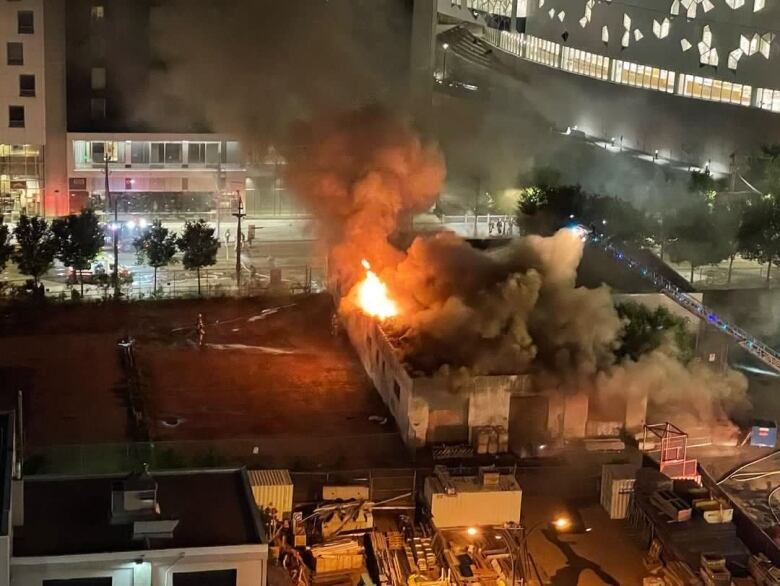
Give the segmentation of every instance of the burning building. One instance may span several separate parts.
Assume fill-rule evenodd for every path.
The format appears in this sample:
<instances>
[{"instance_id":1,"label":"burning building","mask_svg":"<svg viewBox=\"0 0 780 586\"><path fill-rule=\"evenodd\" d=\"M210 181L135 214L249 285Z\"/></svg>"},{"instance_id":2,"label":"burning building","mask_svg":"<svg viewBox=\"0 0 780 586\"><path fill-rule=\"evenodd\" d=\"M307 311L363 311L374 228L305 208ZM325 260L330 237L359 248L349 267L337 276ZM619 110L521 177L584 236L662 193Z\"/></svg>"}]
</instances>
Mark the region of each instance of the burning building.
<instances>
[{"instance_id":1,"label":"burning building","mask_svg":"<svg viewBox=\"0 0 780 586\"><path fill-rule=\"evenodd\" d=\"M390 244L404 218L433 206L444 179L444 162L436 146L424 142L406 122L378 109L366 109L299 127L288 160L288 181L318 216L329 253L329 283L347 333L382 398L392 412L408 445L471 441L485 426L508 435L513 449L545 442L639 430L644 425L649 396L672 397L680 404L688 400L687 387L705 392L715 386L699 366L688 367L675 358L673 347L658 350L635 361L617 356L625 323L617 313L609 288L576 287L576 276L584 245L578 234L565 229L550 237L527 236L497 250L481 251L449 231L415 238L407 248ZM722 412L707 398L710 409L696 413L697 418L722 416ZM729 382L718 386L724 396L732 390Z\"/></svg>"}]
</instances>

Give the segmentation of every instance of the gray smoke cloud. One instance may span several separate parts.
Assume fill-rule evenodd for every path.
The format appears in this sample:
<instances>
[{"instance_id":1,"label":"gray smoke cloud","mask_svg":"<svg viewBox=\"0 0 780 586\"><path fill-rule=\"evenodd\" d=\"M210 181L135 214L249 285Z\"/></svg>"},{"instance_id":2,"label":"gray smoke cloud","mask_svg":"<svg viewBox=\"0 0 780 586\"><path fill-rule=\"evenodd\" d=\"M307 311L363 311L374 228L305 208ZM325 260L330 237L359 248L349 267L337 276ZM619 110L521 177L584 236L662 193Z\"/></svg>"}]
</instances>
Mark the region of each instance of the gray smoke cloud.
<instances>
[{"instance_id":1,"label":"gray smoke cloud","mask_svg":"<svg viewBox=\"0 0 780 586\"><path fill-rule=\"evenodd\" d=\"M382 325L410 370L430 375L530 374L539 390L555 389L571 393L587 391L595 398L594 409L608 416L632 397L649 397L650 412L683 425L694 423L728 427L728 413L745 402L746 379L730 370L724 376L695 361L686 365L679 361L671 341L636 361L618 360L616 353L624 326L607 287L592 289L576 286L576 273L585 245L574 231L563 229L551 237L527 236L495 251L479 251L450 231L415 238L405 251L389 244L403 214L428 207L435 200L444 180L443 160L435 146L422 142L407 121L380 109L365 109L298 127L295 143L302 146L289 157L288 181L317 215L330 250L330 273L338 278L343 295L341 311L358 311L354 287L364 275L359 260L367 257L400 308L399 315Z\"/></svg>"},{"instance_id":2,"label":"gray smoke cloud","mask_svg":"<svg viewBox=\"0 0 780 586\"><path fill-rule=\"evenodd\" d=\"M376 0L369 2L354 0L257 0L238 1L218 0L167 0L152 8L151 39L153 56L162 66L152 77L150 95L155 99L141 105L138 116L145 121L183 127L200 126L240 137L247 145L267 143L285 135L291 120L378 101L400 105L406 95L407 81L409 13L406 0Z\"/></svg>"}]
</instances>

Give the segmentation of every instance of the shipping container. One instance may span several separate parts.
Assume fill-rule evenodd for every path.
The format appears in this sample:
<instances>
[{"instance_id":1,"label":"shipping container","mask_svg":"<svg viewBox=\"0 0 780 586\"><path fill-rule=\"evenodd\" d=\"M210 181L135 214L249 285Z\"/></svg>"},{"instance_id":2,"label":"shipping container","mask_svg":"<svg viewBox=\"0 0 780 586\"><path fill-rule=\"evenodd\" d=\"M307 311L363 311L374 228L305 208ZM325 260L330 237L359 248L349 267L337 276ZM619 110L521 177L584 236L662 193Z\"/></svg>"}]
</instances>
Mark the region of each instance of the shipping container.
<instances>
[{"instance_id":1,"label":"shipping container","mask_svg":"<svg viewBox=\"0 0 780 586\"><path fill-rule=\"evenodd\" d=\"M279 470L249 470L248 474L250 485L256 503L259 509L272 508L277 509L277 517L292 513L293 497L293 484L288 470L281 469Z\"/></svg>"},{"instance_id":2,"label":"shipping container","mask_svg":"<svg viewBox=\"0 0 780 586\"><path fill-rule=\"evenodd\" d=\"M324 501L347 500L369 500L369 487L361 485L325 485L322 490L322 497Z\"/></svg>"},{"instance_id":3,"label":"shipping container","mask_svg":"<svg viewBox=\"0 0 780 586\"><path fill-rule=\"evenodd\" d=\"M638 467L630 464L606 464L602 468L601 490L600 501L602 506L612 519L626 519L630 502L634 492L635 478Z\"/></svg>"},{"instance_id":4,"label":"shipping container","mask_svg":"<svg viewBox=\"0 0 780 586\"><path fill-rule=\"evenodd\" d=\"M473 526L502 525L508 523L520 523L522 492L514 477L507 475L500 475L498 486L484 486L477 477L452 477L450 481L455 490L449 495L436 477L428 477L425 482L425 496L434 525L438 528Z\"/></svg>"}]
</instances>

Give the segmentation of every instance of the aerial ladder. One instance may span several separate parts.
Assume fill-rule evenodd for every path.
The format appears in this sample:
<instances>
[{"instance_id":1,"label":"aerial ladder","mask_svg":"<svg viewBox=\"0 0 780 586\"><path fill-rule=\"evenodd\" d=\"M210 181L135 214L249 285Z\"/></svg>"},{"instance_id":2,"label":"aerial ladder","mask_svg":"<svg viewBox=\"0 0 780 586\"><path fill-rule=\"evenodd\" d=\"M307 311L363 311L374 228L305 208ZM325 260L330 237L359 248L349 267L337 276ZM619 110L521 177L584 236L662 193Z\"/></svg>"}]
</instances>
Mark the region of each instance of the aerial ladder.
<instances>
[{"instance_id":1,"label":"aerial ladder","mask_svg":"<svg viewBox=\"0 0 780 586\"><path fill-rule=\"evenodd\" d=\"M613 244L606 237L592 230L578 225L577 230L582 233L586 243L598 249L631 271L653 284L661 293L665 295L678 305L719 330L731 338L747 352L762 362L775 372L780 373L780 354L757 338L737 326L730 323L689 294L675 285L658 272L645 266L618 247Z\"/></svg>"}]
</instances>

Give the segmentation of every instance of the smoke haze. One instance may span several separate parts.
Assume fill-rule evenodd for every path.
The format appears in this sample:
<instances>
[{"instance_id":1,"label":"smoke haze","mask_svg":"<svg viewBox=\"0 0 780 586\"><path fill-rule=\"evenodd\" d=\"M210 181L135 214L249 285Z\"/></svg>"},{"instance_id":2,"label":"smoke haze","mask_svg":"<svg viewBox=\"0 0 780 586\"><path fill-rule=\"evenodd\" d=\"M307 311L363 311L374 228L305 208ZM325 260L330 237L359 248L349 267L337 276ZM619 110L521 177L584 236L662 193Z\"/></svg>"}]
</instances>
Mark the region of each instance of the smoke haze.
<instances>
[{"instance_id":1,"label":"smoke haze","mask_svg":"<svg viewBox=\"0 0 780 586\"><path fill-rule=\"evenodd\" d=\"M139 117L164 126L198 124L214 131L233 134L248 144L268 141L283 136L292 120L379 101L399 105L405 97L407 86L409 12L406 0L300 0L235 2L222 0L167 0L152 8L151 27L152 50L162 67L152 78L150 95L157 101L144 104Z\"/></svg>"},{"instance_id":2,"label":"smoke haze","mask_svg":"<svg viewBox=\"0 0 780 586\"><path fill-rule=\"evenodd\" d=\"M596 410L608 414L631 397L650 396L650 409L682 425L694 422L728 426L728 412L745 403L746 381L740 374L730 371L725 377L697 361L682 365L671 342L635 361L618 361L616 354L624 324L615 309L609 288L586 289L575 284L584 244L574 231L564 229L550 237L530 236L516 239L511 245L492 251L479 251L450 231L416 238L405 252L389 244L403 214L425 209L434 202L444 180L444 163L436 147L422 142L408 123L385 111L373 107L297 127L294 143L302 146L289 156L288 181L317 215L330 251L330 275L337 277L343 294L342 311L355 311L354 286L364 275L359 261L366 257L388 286L390 294L400 307L399 315L383 325L410 370L431 376L439 373L498 374L532 374L536 388L569 392L592 391Z\"/></svg>"}]
</instances>

